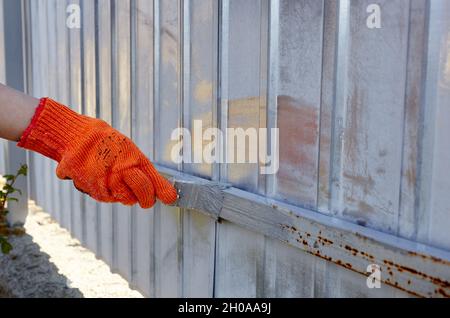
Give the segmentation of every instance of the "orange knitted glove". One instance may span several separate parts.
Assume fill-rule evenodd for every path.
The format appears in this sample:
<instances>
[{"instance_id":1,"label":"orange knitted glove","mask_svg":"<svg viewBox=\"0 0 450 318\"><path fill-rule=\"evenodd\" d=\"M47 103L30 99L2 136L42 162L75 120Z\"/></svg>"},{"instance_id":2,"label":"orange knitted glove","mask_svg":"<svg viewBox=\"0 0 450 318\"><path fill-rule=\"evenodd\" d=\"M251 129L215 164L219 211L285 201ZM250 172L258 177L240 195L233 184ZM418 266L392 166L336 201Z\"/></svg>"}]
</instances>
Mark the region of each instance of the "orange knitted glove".
<instances>
[{"instance_id":1,"label":"orange knitted glove","mask_svg":"<svg viewBox=\"0 0 450 318\"><path fill-rule=\"evenodd\" d=\"M131 205L138 202L142 208L152 207L155 203L155 194L164 204L173 204L177 198L177 193L174 187L156 171L152 164L131 140L113 128L104 121L78 114L67 107L47 98L42 98L30 124L21 137L18 146L40 153L59 162L56 171L57 176L61 179L72 179L76 188L88 194L96 200L106 202L120 202L126 205Z\"/></svg>"}]
</instances>

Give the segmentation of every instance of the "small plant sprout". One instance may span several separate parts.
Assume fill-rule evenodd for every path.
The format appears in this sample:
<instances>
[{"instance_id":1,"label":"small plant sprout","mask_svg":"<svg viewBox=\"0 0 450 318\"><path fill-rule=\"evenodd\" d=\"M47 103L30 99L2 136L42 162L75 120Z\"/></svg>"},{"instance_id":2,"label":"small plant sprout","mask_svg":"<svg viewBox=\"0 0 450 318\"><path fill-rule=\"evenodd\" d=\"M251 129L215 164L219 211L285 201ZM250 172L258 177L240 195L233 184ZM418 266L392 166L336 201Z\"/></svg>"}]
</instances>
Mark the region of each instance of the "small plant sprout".
<instances>
[{"instance_id":1,"label":"small plant sprout","mask_svg":"<svg viewBox=\"0 0 450 318\"><path fill-rule=\"evenodd\" d=\"M19 169L15 175L6 175L0 178L0 188L1 186L0 195L0 249L3 254L8 254L13 248L8 239L11 235L22 235L26 232L23 227L10 227L7 221L6 217L9 211L7 209L7 202L12 201L18 202L19 199L16 197L10 196L17 193L21 195L22 193L20 189L14 188L14 184L19 176L26 176L28 168L26 164L23 164Z\"/></svg>"}]
</instances>

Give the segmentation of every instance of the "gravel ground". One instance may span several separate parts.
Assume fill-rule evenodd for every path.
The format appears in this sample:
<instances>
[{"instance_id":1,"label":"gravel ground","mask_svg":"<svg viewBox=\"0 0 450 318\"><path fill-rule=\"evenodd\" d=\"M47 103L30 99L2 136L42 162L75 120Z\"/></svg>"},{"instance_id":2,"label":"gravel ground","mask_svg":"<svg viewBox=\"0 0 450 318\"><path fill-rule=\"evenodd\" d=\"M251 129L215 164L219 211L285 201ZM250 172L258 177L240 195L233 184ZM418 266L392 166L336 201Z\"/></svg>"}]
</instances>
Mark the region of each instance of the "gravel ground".
<instances>
[{"instance_id":1,"label":"gravel ground","mask_svg":"<svg viewBox=\"0 0 450 318\"><path fill-rule=\"evenodd\" d=\"M61 227L49 215L30 202L30 212L25 225L27 232L26 236L10 239L14 248L9 255L0 255L0 297L63 297L76 298L81 297L122 298L142 298L142 294L129 288L127 281L117 274L111 273L109 266L102 261L97 259L93 253L80 245L79 241L71 237L70 233Z\"/></svg>"}]
</instances>

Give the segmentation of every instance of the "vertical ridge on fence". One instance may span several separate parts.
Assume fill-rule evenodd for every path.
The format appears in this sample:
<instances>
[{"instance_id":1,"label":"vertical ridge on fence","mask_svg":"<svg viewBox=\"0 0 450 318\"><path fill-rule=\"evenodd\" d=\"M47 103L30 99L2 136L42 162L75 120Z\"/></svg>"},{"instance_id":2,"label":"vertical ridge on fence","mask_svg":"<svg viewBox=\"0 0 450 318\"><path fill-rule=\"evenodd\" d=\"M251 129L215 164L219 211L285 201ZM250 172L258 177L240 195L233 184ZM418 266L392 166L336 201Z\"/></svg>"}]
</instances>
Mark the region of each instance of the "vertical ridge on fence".
<instances>
[{"instance_id":1,"label":"vertical ridge on fence","mask_svg":"<svg viewBox=\"0 0 450 318\"><path fill-rule=\"evenodd\" d=\"M41 66L41 79L40 77L41 85L40 96L49 96L48 73L49 68L48 51L48 36L47 1L39 1L39 32L41 45L39 46L40 52L39 51ZM51 191L52 187L50 166L51 164L50 159L40 156L42 160L42 166L39 168L42 172L39 182L43 189L42 205L46 211L51 211L51 206L52 200Z\"/></svg>"},{"instance_id":2,"label":"vertical ridge on fence","mask_svg":"<svg viewBox=\"0 0 450 318\"><path fill-rule=\"evenodd\" d=\"M97 88L96 47L97 43L96 32L95 2L91 0L83 0L81 4L82 20L82 44L83 66L83 114L92 117L97 117ZM98 206L95 200L88 195L84 195L84 206L82 207L85 212L85 228L83 232L85 233L86 246L97 254L98 250L97 223L98 219Z\"/></svg>"},{"instance_id":3,"label":"vertical ridge on fence","mask_svg":"<svg viewBox=\"0 0 450 318\"><path fill-rule=\"evenodd\" d=\"M416 228L416 240L446 249L450 249L450 239L448 232L450 199L448 195L449 191L449 183L448 172L450 160L449 129L450 80L450 2L443 0L428 2L429 10L427 19L428 41L426 48L425 71L424 89L422 102L424 107L421 111L420 148L419 172L418 177L420 181L418 192L419 202L415 216Z\"/></svg>"},{"instance_id":4,"label":"vertical ridge on fence","mask_svg":"<svg viewBox=\"0 0 450 318\"><path fill-rule=\"evenodd\" d=\"M217 127L217 98L218 36L217 22L218 18L218 3L193 0L184 0L183 5L183 23L182 27L183 33L183 67L182 71L183 77L183 111L182 126L192 132L192 138L200 138L208 128ZM191 210L183 210L183 242L182 297L213 297L214 274L215 220L197 211ZM183 171L187 173L210 179L218 180L217 169L213 169L213 164L208 163L198 164L183 163ZM184 147L183 152L187 157L200 149L193 144L190 149ZM201 131L194 131L194 121L201 121L202 125ZM202 142L202 147L206 147L211 141ZM183 137L189 139L188 135Z\"/></svg>"},{"instance_id":5,"label":"vertical ridge on fence","mask_svg":"<svg viewBox=\"0 0 450 318\"><path fill-rule=\"evenodd\" d=\"M132 88L132 137L134 141L147 157L153 160L154 138L154 70L153 66L154 56L154 9L152 1L142 0L132 1L132 80L134 84ZM144 292L146 296L154 297L155 293L154 286L154 251L153 247L154 227L154 209L142 209L136 205L132 211L132 241L132 285Z\"/></svg>"},{"instance_id":6,"label":"vertical ridge on fence","mask_svg":"<svg viewBox=\"0 0 450 318\"><path fill-rule=\"evenodd\" d=\"M66 25L66 5L65 1L56 1L57 37L57 66L58 70L57 74L58 96L58 100L65 105L70 105L70 96L69 57L69 52L68 29ZM60 194L59 198L60 202L60 223L62 226L70 231L71 227L70 221L71 217L72 203L71 193L72 189L72 181L65 181L59 180Z\"/></svg>"},{"instance_id":7,"label":"vertical ridge on fence","mask_svg":"<svg viewBox=\"0 0 450 318\"><path fill-rule=\"evenodd\" d=\"M3 0L0 0L0 66L0 82L4 84L6 79L5 78L5 50L4 31L4 14L3 9L4 3L3 5Z\"/></svg>"},{"instance_id":8,"label":"vertical ridge on fence","mask_svg":"<svg viewBox=\"0 0 450 318\"><path fill-rule=\"evenodd\" d=\"M264 20L268 18L268 1L261 1L255 0L242 2L237 0L223 0L221 11L221 82L222 96L221 128L225 132L227 128L260 128L261 119L265 112L265 100L266 84L261 82L261 75L260 71L261 63L266 63L260 50L268 50L260 46L265 44L262 26L268 23ZM217 229L216 273L215 280L215 297L222 297L233 296L240 297L248 296L257 297L262 287L263 271L264 235L248 231L229 222L224 221L218 224ZM260 192L258 163L247 164L231 163L222 165L227 167L221 170L221 181L233 183L237 187L252 192ZM225 140L223 149L226 158L231 152L236 153L236 146L231 148L230 140Z\"/></svg>"},{"instance_id":9,"label":"vertical ridge on fence","mask_svg":"<svg viewBox=\"0 0 450 318\"><path fill-rule=\"evenodd\" d=\"M0 0L0 83L6 84L5 55L5 51L4 28L4 15L3 17L4 12L3 7L4 5L3 0ZM0 145L0 174L4 174L8 173L4 170L6 169L5 164L6 154L5 149L6 145L6 141L1 140Z\"/></svg>"},{"instance_id":10,"label":"vertical ridge on fence","mask_svg":"<svg viewBox=\"0 0 450 318\"><path fill-rule=\"evenodd\" d=\"M57 28L56 21L57 17L56 10L56 0L47 0L47 15L48 39L49 41L47 46L49 66L47 73L49 86L48 96L49 96L57 100L59 99L58 83L59 67L57 63L57 50L58 46L57 39ZM59 196L60 188L58 180L55 172L56 170L56 162L52 160L49 160L49 174L51 182L51 210L48 210L52 215L55 220L61 223L60 194Z\"/></svg>"},{"instance_id":11,"label":"vertical ridge on fence","mask_svg":"<svg viewBox=\"0 0 450 318\"><path fill-rule=\"evenodd\" d=\"M81 31L77 28L70 28L69 33L70 77L70 105L75 112L82 113L82 68L81 45ZM84 199L82 194L72 185L71 234L81 241L83 241L83 230L84 218L83 201ZM68 5L72 4L76 5L80 4L79 0L67 0Z\"/></svg>"},{"instance_id":12,"label":"vertical ridge on fence","mask_svg":"<svg viewBox=\"0 0 450 318\"><path fill-rule=\"evenodd\" d=\"M130 0L118 0L114 2L114 10L112 35L113 47L113 110L112 117L114 127L131 138L131 45L130 4ZM114 236L113 240L114 244L114 268L127 279L131 280L131 208L120 204L113 204L114 230Z\"/></svg>"},{"instance_id":13,"label":"vertical ridge on fence","mask_svg":"<svg viewBox=\"0 0 450 318\"><path fill-rule=\"evenodd\" d=\"M38 1L30 1L30 10L33 14L30 14L31 34L30 38L31 42L31 60L36 61L40 59L40 42L36 40L39 29L39 6ZM33 164L30 167L30 174L34 180L35 187L34 192L34 200L37 205L42 203L43 190L41 181L42 179L42 165L41 163L42 159L40 154L29 152L33 159L29 162ZM40 80L41 76L41 63L34 63L30 66L32 70L31 74L32 78L32 95L38 99L40 96L41 84Z\"/></svg>"},{"instance_id":14,"label":"vertical ridge on fence","mask_svg":"<svg viewBox=\"0 0 450 318\"><path fill-rule=\"evenodd\" d=\"M112 9L110 0L99 0L97 4L99 8L97 11L98 29L98 43L103 44L97 46L98 54L98 80L101 84L98 88L98 97L99 117L112 125L112 83L113 79L112 74L112 52L111 31L112 21L111 13ZM112 204L99 203L99 239L100 245L99 252L99 256L105 260L110 266L113 262L113 219Z\"/></svg>"},{"instance_id":15,"label":"vertical ridge on fence","mask_svg":"<svg viewBox=\"0 0 450 318\"><path fill-rule=\"evenodd\" d=\"M181 54L180 50L181 40L180 35L181 29L180 22L181 0L162 1L158 0L155 4L155 63L157 70L155 74L157 101L155 105L155 161L178 170L178 165L172 162L170 156L171 148L175 141L171 141L172 130L180 126L181 93ZM182 212L178 208L165 206L157 202L155 209L155 266L156 278L155 285L157 297L173 297L180 296L182 291L181 266L181 216ZM172 233L169 237L164 233Z\"/></svg>"}]
</instances>

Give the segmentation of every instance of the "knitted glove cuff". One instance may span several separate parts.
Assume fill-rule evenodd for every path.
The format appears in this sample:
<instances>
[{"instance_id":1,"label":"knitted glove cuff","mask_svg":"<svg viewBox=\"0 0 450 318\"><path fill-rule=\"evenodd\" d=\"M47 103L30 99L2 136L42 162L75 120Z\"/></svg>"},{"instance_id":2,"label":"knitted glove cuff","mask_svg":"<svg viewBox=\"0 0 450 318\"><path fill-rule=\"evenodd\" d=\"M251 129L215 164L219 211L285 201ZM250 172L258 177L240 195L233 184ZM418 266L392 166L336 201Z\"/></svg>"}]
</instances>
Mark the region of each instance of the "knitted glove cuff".
<instances>
[{"instance_id":1,"label":"knitted glove cuff","mask_svg":"<svg viewBox=\"0 0 450 318\"><path fill-rule=\"evenodd\" d=\"M96 120L79 114L73 111L69 108L49 98L42 98L29 125L23 133L17 145L23 148L41 153L43 155L53 159L59 162L71 141L78 139L78 137L86 132L90 125L89 124Z\"/></svg>"}]
</instances>

